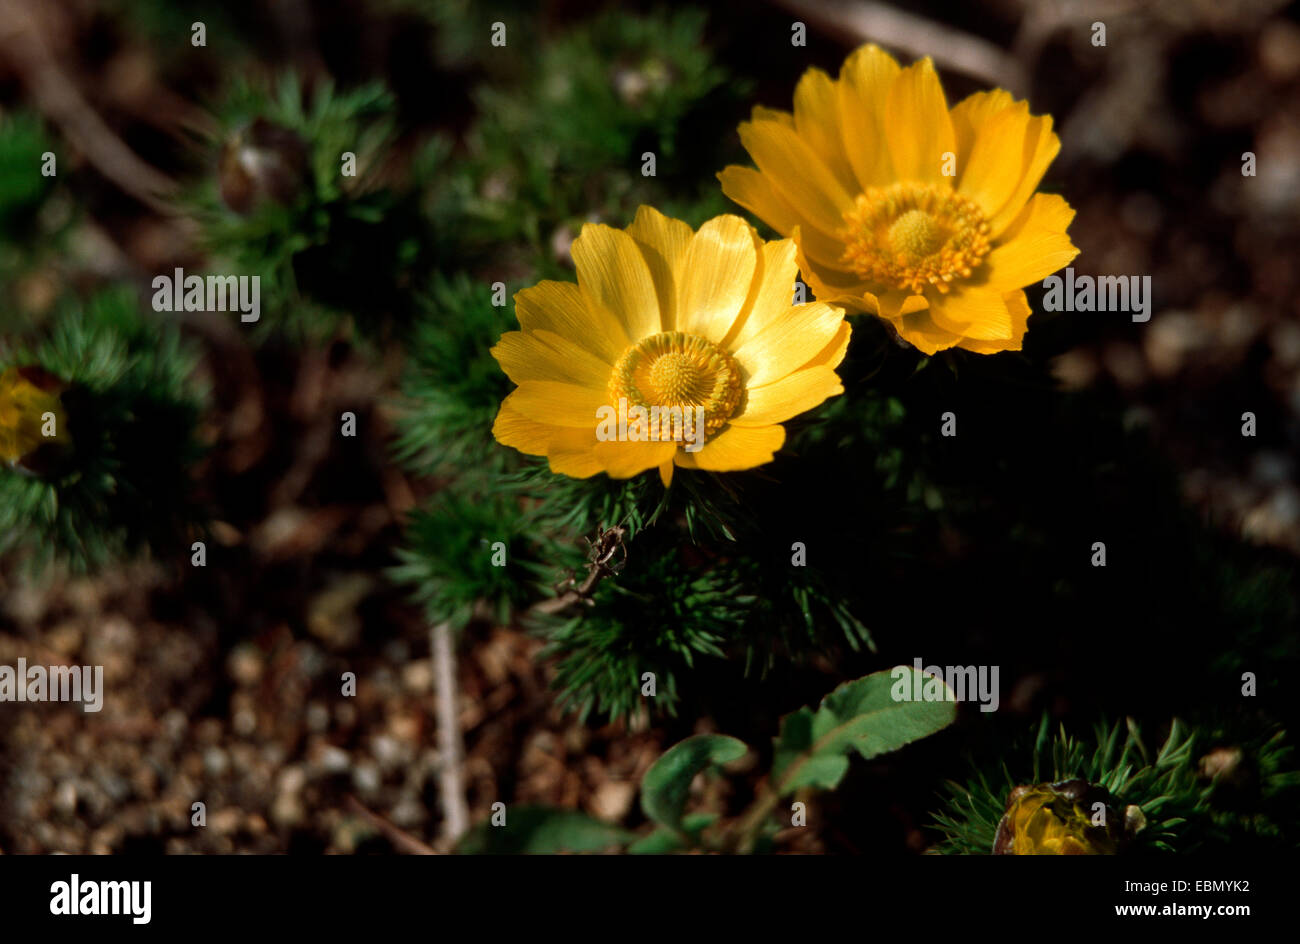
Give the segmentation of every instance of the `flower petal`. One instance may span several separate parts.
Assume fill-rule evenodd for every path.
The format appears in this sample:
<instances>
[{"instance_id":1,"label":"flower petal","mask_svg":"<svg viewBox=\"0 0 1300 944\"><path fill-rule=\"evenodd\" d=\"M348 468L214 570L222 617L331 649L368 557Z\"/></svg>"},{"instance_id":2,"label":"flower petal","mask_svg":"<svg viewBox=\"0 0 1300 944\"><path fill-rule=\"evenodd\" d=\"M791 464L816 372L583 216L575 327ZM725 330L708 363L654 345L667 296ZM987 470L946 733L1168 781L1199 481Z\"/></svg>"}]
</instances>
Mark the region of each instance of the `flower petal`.
<instances>
[{"instance_id":1,"label":"flower petal","mask_svg":"<svg viewBox=\"0 0 1300 944\"><path fill-rule=\"evenodd\" d=\"M1063 198L1054 194L1036 194L1003 235L1007 240L993 249L985 260L986 284L1004 292L1037 282L1066 265L1078 255L1078 251L1065 231L1076 213Z\"/></svg>"},{"instance_id":2,"label":"flower petal","mask_svg":"<svg viewBox=\"0 0 1300 944\"><path fill-rule=\"evenodd\" d=\"M644 256L635 240L625 232L603 224L588 224L583 225L581 233L572 245L571 252L577 269L579 286L593 299L621 321L629 338L634 342L662 331L658 298L653 280Z\"/></svg>"},{"instance_id":3,"label":"flower petal","mask_svg":"<svg viewBox=\"0 0 1300 944\"><path fill-rule=\"evenodd\" d=\"M590 429L594 433L599 421L599 412L603 407L617 408L610 401L608 392L578 385L544 380L525 380L506 400L521 414L537 422L549 425Z\"/></svg>"},{"instance_id":4,"label":"flower petal","mask_svg":"<svg viewBox=\"0 0 1300 944\"><path fill-rule=\"evenodd\" d=\"M796 87L794 95L794 123L799 134L825 162L827 167L848 193L855 193L859 187L844 147L840 115L840 98L835 82L822 69L810 68L803 74Z\"/></svg>"},{"instance_id":5,"label":"flower petal","mask_svg":"<svg viewBox=\"0 0 1300 944\"><path fill-rule=\"evenodd\" d=\"M798 208L803 216L828 234L834 234L843 224L843 215L852 205L852 199L821 160L791 127L772 121L741 123L739 130L742 143L763 173L787 202Z\"/></svg>"},{"instance_id":6,"label":"flower petal","mask_svg":"<svg viewBox=\"0 0 1300 944\"><path fill-rule=\"evenodd\" d=\"M913 294L905 290L897 289L891 289L879 294L879 316L891 321L897 321L912 313L928 311L929 302L924 295Z\"/></svg>"},{"instance_id":7,"label":"flower petal","mask_svg":"<svg viewBox=\"0 0 1300 944\"><path fill-rule=\"evenodd\" d=\"M1023 168L1021 180L997 215L990 221L991 233L996 238L1014 221L1037 188L1047 168L1060 151L1060 139L1052 130L1052 118L1048 116L1031 117L1026 127L1023 156Z\"/></svg>"},{"instance_id":8,"label":"flower petal","mask_svg":"<svg viewBox=\"0 0 1300 944\"><path fill-rule=\"evenodd\" d=\"M950 185L953 179L943 175L944 154L955 153L955 139L947 105L939 78L929 57L914 63L902 71L891 86L886 104L885 127L895 175L900 180L910 180Z\"/></svg>"},{"instance_id":9,"label":"flower petal","mask_svg":"<svg viewBox=\"0 0 1300 944\"><path fill-rule=\"evenodd\" d=\"M1005 294L1004 300L1011 315L1013 330L1011 340L988 340L964 339L955 346L971 351L984 354L997 353L1003 351L1017 351L1022 349L1024 336L1027 329L1027 320L1032 312L1024 292L1019 290Z\"/></svg>"},{"instance_id":10,"label":"flower petal","mask_svg":"<svg viewBox=\"0 0 1300 944\"><path fill-rule=\"evenodd\" d=\"M593 430L552 426L536 422L520 414L508 399L503 404L494 423L493 432L499 442L529 455L544 455L548 457L551 470L556 473L586 478L603 470L592 451L596 441Z\"/></svg>"},{"instance_id":11,"label":"flower petal","mask_svg":"<svg viewBox=\"0 0 1300 944\"><path fill-rule=\"evenodd\" d=\"M851 335L851 324L846 320L829 343L800 370L818 366L826 366L833 369L839 366L846 355Z\"/></svg>"},{"instance_id":12,"label":"flower petal","mask_svg":"<svg viewBox=\"0 0 1300 944\"><path fill-rule=\"evenodd\" d=\"M865 45L851 53L841 68L838 86L844 146L861 189L890 183L893 177L893 170L884 132L885 105L889 90L901 70L897 62L876 45Z\"/></svg>"},{"instance_id":13,"label":"flower petal","mask_svg":"<svg viewBox=\"0 0 1300 944\"><path fill-rule=\"evenodd\" d=\"M929 296L931 321L939 328L959 335L964 338L988 340L1008 340L1012 334L1011 316L1003 299L1003 293L987 287L965 286L946 295Z\"/></svg>"},{"instance_id":14,"label":"flower petal","mask_svg":"<svg viewBox=\"0 0 1300 944\"><path fill-rule=\"evenodd\" d=\"M931 355L954 346L962 340L962 335L937 327L932 319L929 307L906 313L893 323L901 338L926 354Z\"/></svg>"},{"instance_id":15,"label":"flower petal","mask_svg":"<svg viewBox=\"0 0 1300 944\"><path fill-rule=\"evenodd\" d=\"M793 237L796 244L796 260L803 279L818 300L844 307L848 313L877 313L877 298L869 289L871 285L850 273L824 266L811 260L805 251L804 231L797 226Z\"/></svg>"},{"instance_id":16,"label":"flower petal","mask_svg":"<svg viewBox=\"0 0 1300 944\"><path fill-rule=\"evenodd\" d=\"M780 195L767 177L751 168L730 165L717 175L725 195L748 210L784 236L790 237L796 229L802 228L805 235L805 250L822 265L835 266L844 254L844 245L839 239L822 231L805 218Z\"/></svg>"},{"instance_id":17,"label":"flower petal","mask_svg":"<svg viewBox=\"0 0 1300 944\"><path fill-rule=\"evenodd\" d=\"M775 121L791 128L795 128L795 118L790 112L770 108L760 105L756 105L752 107L751 120L755 122L762 121Z\"/></svg>"},{"instance_id":18,"label":"flower petal","mask_svg":"<svg viewBox=\"0 0 1300 944\"><path fill-rule=\"evenodd\" d=\"M520 291L514 296L516 317L524 331L544 329L551 331L588 349L612 365L632 342L620 320L611 317L590 305L587 297L576 283L547 280Z\"/></svg>"},{"instance_id":19,"label":"flower petal","mask_svg":"<svg viewBox=\"0 0 1300 944\"><path fill-rule=\"evenodd\" d=\"M663 331L674 330L676 323L677 278L681 268L680 264L694 233L687 223L666 216L653 207L641 205L634 220L627 230L640 246L655 285L659 302Z\"/></svg>"},{"instance_id":20,"label":"flower petal","mask_svg":"<svg viewBox=\"0 0 1300 944\"><path fill-rule=\"evenodd\" d=\"M611 477L620 479L629 478L651 468L658 468L665 462L671 462L678 447L674 442L641 442L597 441L593 449L594 457Z\"/></svg>"},{"instance_id":21,"label":"flower petal","mask_svg":"<svg viewBox=\"0 0 1300 944\"><path fill-rule=\"evenodd\" d=\"M1014 99L1008 91L996 89L972 94L951 109L950 117L954 131L959 177L966 165L980 131L993 116L1014 104Z\"/></svg>"},{"instance_id":22,"label":"flower petal","mask_svg":"<svg viewBox=\"0 0 1300 944\"><path fill-rule=\"evenodd\" d=\"M749 299L758 261L758 248L761 242L752 227L737 215L723 215L707 221L692 238L679 270L680 282L677 305L677 329L703 337L717 344L726 335Z\"/></svg>"},{"instance_id":23,"label":"flower petal","mask_svg":"<svg viewBox=\"0 0 1300 944\"><path fill-rule=\"evenodd\" d=\"M612 366L573 342L553 332L540 330L533 332L514 331L505 333L490 352L510 379L518 384L528 380L548 380L581 385L603 390L608 384Z\"/></svg>"},{"instance_id":24,"label":"flower petal","mask_svg":"<svg viewBox=\"0 0 1300 944\"><path fill-rule=\"evenodd\" d=\"M600 462L594 454L594 448L597 441L591 432L574 428L556 428L556 434L552 437L547 452L551 472L579 478L586 478L604 471Z\"/></svg>"},{"instance_id":25,"label":"flower petal","mask_svg":"<svg viewBox=\"0 0 1300 944\"><path fill-rule=\"evenodd\" d=\"M671 485L673 479L675 466L674 459L670 459L659 466L659 471L662 484L667 488Z\"/></svg>"},{"instance_id":26,"label":"flower petal","mask_svg":"<svg viewBox=\"0 0 1300 944\"><path fill-rule=\"evenodd\" d=\"M798 273L795 257L796 248L793 240L783 239L764 243L758 253L759 264L756 271L755 288L746 310L733 324L727 335L719 342L722 347L733 350L755 335L793 305L795 283Z\"/></svg>"},{"instance_id":27,"label":"flower petal","mask_svg":"<svg viewBox=\"0 0 1300 944\"><path fill-rule=\"evenodd\" d=\"M830 397L843 393L842 382L830 366L816 366L797 371L769 384L748 389L741 411L731 418L731 425L739 427L760 427L783 422L815 407Z\"/></svg>"},{"instance_id":28,"label":"flower petal","mask_svg":"<svg viewBox=\"0 0 1300 944\"><path fill-rule=\"evenodd\" d=\"M757 386L774 381L796 370L815 356L832 340L844 318L843 310L820 301L792 307L769 323L766 327L733 351L733 356L746 372L748 386Z\"/></svg>"},{"instance_id":29,"label":"flower petal","mask_svg":"<svg viewBox=\"0 0 1300 944\"><path fill-rule=\"evenodd\" d=\"M784 444L785 430L780 426L743 427L729 425L706 443L702 449L693 456L695 467L713 471L733 471L751 468L771 461L776 451Z\"/></svg>"},{"instance_id":30,"label":"flower petal","mask_svg":"<svg viewBox=\"0 0 1300 944\"><path fill-rule=\"evenodd\" d=\"M501 444L511 447L529 455L545 455L554 432L559 427L551 427L528 418L517 411L508 397L503 403L494 422L492 430L494 436Z\"/></svg>"},{"instance_id":31,"label":"flower petal","mask_svg":"<svg viewBox=\"0 0 1300 944\"><path fill-rule=\"evenodd\" d=\"M978 203L990 221L996 216L1019 186L1025 171L1025 139L1029 122L1028 103L1021 101L996 113L979 130L969 157L964 167L958 166L958 190Z\"/></svg>"}]
</instances>

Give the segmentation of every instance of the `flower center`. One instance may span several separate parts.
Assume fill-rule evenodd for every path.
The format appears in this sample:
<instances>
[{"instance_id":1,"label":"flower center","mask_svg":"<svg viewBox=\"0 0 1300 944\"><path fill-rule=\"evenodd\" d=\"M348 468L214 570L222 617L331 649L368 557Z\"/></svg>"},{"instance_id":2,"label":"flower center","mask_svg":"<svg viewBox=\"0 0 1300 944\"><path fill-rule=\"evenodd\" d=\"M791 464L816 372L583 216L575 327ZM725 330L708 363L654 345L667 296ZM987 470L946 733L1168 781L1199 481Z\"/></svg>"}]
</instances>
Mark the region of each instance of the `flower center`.
<instances>
[{"instance_id":1,"label":"flower center","mask_svg":"<svg viewBox=\"0 0 1300 944\"><path fill-rule=\"evenodd\" d=\"M691 357L682 353L672 352L663 355L655 360L649 371L649 386L659 392L666 401L680 404L697 400L704 380L704 372L699 364Z\"/></svg>"},{"instance_id":2,"label":"flower center","mask_svg":"<svg viewBox=\"0 0 1300 944\"><path fill-rule=\"evenodd\" d=\"M660 333L646 338L626 350L615 366L608 386L612 399L626 398L629 404L645 407L681 408L704 407L705 435L711 435L725 425L737 408L743 388L740 368L730 355L702 337L675 331ZM693 416L687 416L687 423L693 421Z\"/></svg>"},{"instance_id":3,"label":"flower center","mask_svg":"<svg viewBox=\"0 0 1300 944\"><path fill-rule=\"evenodd\" d=\"M937 251L944 243L944 236L934 217L924 210L914 209L908 211L901 216L890 226L888 238L890 244L898 254L908 256L917 261Z\"/></svg>"},{"instance_id":4,"label":"flower center","mask_svg":"<svg viewBox=\"0 0 1300 944\"><path fill-rule=\"evenodd\" d=\"M976 203L946 188L922 183L897 183L886 187L870 188L856 198L854 206L844 214L844 226L838 234L847 245L841 261L866 281L919 294L928 286L947 293L954 278L967 278L990 250L990 226Z\"/></svg>"}]
</instances>

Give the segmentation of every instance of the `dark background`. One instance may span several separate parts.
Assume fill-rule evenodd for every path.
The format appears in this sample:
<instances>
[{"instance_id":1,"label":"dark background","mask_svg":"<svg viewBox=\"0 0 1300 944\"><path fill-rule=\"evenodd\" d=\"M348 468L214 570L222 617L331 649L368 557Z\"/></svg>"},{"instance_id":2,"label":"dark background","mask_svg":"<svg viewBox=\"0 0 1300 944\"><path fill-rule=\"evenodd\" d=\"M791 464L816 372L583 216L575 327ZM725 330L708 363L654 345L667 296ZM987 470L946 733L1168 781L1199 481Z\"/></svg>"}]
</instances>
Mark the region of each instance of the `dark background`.
<instances>
[{"instance_id":1,"label":"dark background","mask_svg":"<svg viewBox=\"0 0 1300 944\"><path fill-rule=\"evenodd\" d=\"M471 811L481 819L493 801L571 806L637 827L636 783L659 751L694 730L719 730L763 746L782 714L816 700L837 681L897 663L999 664L1003 699L996 725L972 711L955 728L881 764L857 765L793 849L834 852L921 852L939 781L966 776L965 753L991 757L1045 713L1084 731L1098 718L1142 718L1153 742L1174 715L1202 724L1226 745L1294 720L1298 615L1300 381L1300 25L1295 6L1276 2L968 3L868 4L720 3L710 6L704 42L729 79L681 119L675 156L656 185L700 217L727 210L712 177L726 163L748 163L734 131L754 103L788 110L797 77L812 64L832 72L855 45L873 39L905 59L933 54L950 101L1000 83L1054 118L1064 146L1043 184L1075 206L1076 273L1152 276L1152 321L1137 325L1120 313L1042 313L1038 288L1024 355L938 357L922 369L869 319L855 326L854 351L884 351L845 363L845 385L873 385L907 404L883 446L908 458L924 484L911 505L880 505L879 468L849 468L835 443L812 438L803 456L779 463L780 489L811 497L789 506L754 484L770 513L771 555L800 540L870 587L877 654L838 654L743 685L730 665L701 674L694 709L645 728L580 723L553 708L536 640L518 628L477 621L462 640L460 665ZM408 510L440 484L404 474L388 457L401 343L250 344L209 319L184 326L203 349L214 402L204 426L212 451L195 484L211 508L224 564L199 572L158 562L130 563L95 577L27 579L16 566L0 566L0 661L54 659L105 665L110 704L96 717L61 706L0 706L0 850L8 852L389 852L393 845L347 803L350 794L405 832L431 839L439 826L430 665L423 614L383 578ZM59 182L34 229L8 225L1 292L14 333L38 329L60 296L118 282L145 287L151 275L205 260L194 221L153 207L113 179L41 90L43 69L57 69L121 142L164 177L184 182L213 172L212 153L193 144L211 102L233 74L386 81L397 97L391 178L435 131L469 154L483 86L510 94L536 80L510 49L542 49L597 13L597 4L300 3L12 2L0 9L22 6L48 57L0 44L0 116L35 114L60 153ZM467 242L436 260L489 280L505 266L525 284L535 272L509 244L478 250ZM557 272L567 269L562 240L589 212L568 206L541 223ZM632 217L624 197L596 182L589 213L621 226ZM356 409L365 432L359 442L331 436L338 411ZM486 23L510 23L510 48L489 49ZM341 671L363 679L356 700L335 697ZM738 791L700 799L737 808L752 785L741 775ZM208 803L209 829L189 829L192 799ZM938 438L939 415L957 412L959 437ZM1241 672L1260 674L1259 698L1240 697ZM206 21L208 48L190 47L189 22ZM808 22L808 47L790 47L792 20ZM1092 542L1106 542L1108 566L1090 567ZM1256 414L1257 437L1240 436L1242 412ZM1241 176L1242 152L1256 153L1257 177ZM1107 47L1090 44L1095 20L1107 24ZM617 4L620 13L653 12L649 4Z\"/></svg>"}]
</instances>

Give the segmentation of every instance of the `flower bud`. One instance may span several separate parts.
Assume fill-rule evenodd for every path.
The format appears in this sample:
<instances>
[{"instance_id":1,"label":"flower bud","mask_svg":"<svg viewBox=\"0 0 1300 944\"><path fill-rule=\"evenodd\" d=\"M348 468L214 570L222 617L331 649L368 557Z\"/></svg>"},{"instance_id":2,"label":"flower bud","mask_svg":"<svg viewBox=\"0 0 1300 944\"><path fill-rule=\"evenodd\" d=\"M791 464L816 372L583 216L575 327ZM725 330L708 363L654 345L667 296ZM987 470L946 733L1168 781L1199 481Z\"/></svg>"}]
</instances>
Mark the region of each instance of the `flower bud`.
<instances>
[{"instance_id":1,"label":"flower bud","mask_svg":"<svg viewBox=\"0 0 1300 944\"><path fill-rule=\"evenodd\" d=\"M57 473L71 452L72 442L62 398L67 386L60 378L37 366L13 366L0 373L0 460L18 471L37 476L48 476Z\"/></svg>"},{"instance_id":2,"label":"flower bud","mask_svg":"<svg viewBox=\"0 0 1300 944\"><path fill-rule=\"evenodd\" d=\"M1114 797L1102 788L1078 779L1055 783L1016 787L1010 793L1006 811L999 824L992 854L1023 855L1110 855L1116 853L1125 838L1125 824L1132 814L1117 812L1118 807Z\"/></svg>"},{"instance_id":3,"label":"flower bud","mask_svg":"<svg viewBox=\"0 0 1300 944\"><path fill-rule=\"evenodd\" d=\"M218 165L218 173L221 198L230 209L239 214L248 214L268 200L284 205L292 203L307 183L308 147L294 131L259 117L230 137L223 146Z\"/></svg>"}]
</instances>

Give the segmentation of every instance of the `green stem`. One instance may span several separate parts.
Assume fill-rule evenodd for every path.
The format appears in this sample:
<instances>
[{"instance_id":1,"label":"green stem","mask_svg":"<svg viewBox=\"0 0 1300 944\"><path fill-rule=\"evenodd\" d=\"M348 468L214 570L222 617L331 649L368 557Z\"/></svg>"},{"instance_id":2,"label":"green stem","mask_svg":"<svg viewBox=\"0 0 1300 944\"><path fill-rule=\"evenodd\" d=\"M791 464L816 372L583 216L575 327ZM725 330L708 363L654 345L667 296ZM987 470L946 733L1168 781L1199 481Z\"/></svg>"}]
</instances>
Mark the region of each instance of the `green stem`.
<instances>
[{"instance_id":1,"label":"green stem","mask_svg":"<svg viewBox=\"0 0 1300 944\"><path fill-rule=\"evenodd\" d=\"M762 827L767 818L771 815L780 799L781 793L765 784L760 790L754 801L733 827L725 843L728 850L737 854L751 854Z\"/></svg>"}]
</instances>

